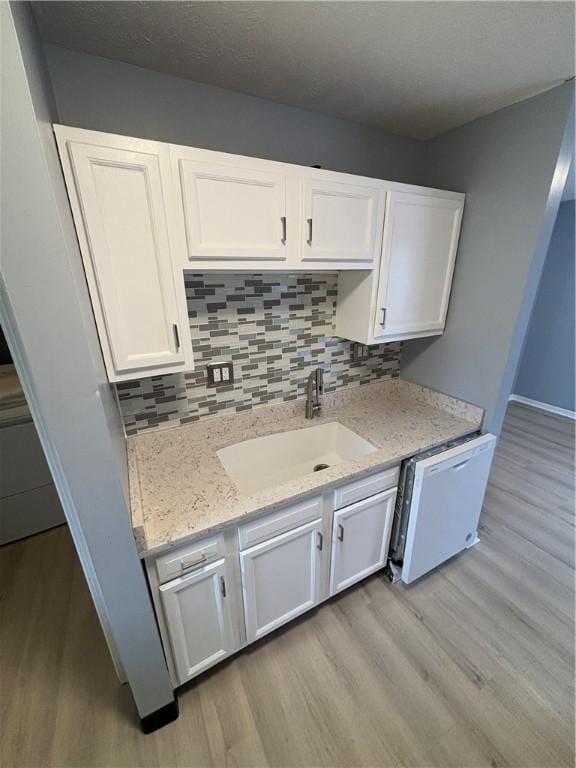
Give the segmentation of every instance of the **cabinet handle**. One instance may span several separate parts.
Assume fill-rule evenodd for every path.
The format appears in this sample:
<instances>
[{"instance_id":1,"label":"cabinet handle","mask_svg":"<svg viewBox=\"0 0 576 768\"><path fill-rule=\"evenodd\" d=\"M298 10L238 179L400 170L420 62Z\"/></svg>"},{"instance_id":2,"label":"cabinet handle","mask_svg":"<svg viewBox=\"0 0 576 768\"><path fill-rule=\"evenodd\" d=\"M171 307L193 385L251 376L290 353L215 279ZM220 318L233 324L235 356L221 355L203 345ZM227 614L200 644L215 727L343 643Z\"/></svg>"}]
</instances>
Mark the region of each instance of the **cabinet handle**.
<instances>
[{"instance_id":1,"label":"cabinet handle","mask_svg":"<svg viewBox=\"0 0 576 768\"><path fill-rule=\"evenodd\" d=\"M192 560L182 560L180 563L181 570L185 570L201 564L205 562L207 558L206 554L201 554L200 556Z\"/></svg>"},{"instance_id":2,"label":"cabinet handle","mask_svg":"<svg viewBox=\"0 0 576 768\"><path fill-rule=\"evenodd\" d=\"M317 532L317 545L316 545L318 550L322 551L323 547L323 535L321 532Z\"/></svg>"},{"instance_id":3,"label":"cabinet handle","mask_svg":"<svg viewBox=\"0 0 576 768\"><path fill-rule=\"evenodd\" d=\"M222 575L220 578L220 588L221 594L223 598L226 598L226 586L225 579Z\"/></svg>"},{"instance_id":4,"label":"cabinet handle","mask_svg":"<svg viewBox=\"0 0 576 768\"><path fill-rule=\"evenodd\" d=\"M338 532L337 537L339 541L343 542L344 538L344 529L342 525L340 523L338 526Z\"/></svg>"},{"instance_id":5,"label":"cabinet handle","mask_svg":"<svg viewBox=\"0 0 576 768\"><path fill-rule=\"evenodd\" d=\"M380 324L383 328L385 326L387 309L387 308L382 307L384 308L381 308L382 317L380 323Z\"/></svg>"},{"instance_id":6,"label":"cabinet handle","mask_svg":"<svg viewBox=\"0 0 576 768\"><path fill-rule=\"evenodd\" d=\"M180 344L178 327L176 323L173 324L173 329L176 347L177 350L181 349L180 348Z\"/></svg>"},{"instance_id":7,"label":"cabinet handle","mask_svg":"<svg viewBox=\"0 0 576 768\"><path fill-rule=\"evenodd\" d=\"M282 216L281 218L282 230L282 234L281 241L284 245L285 244L287 240L287 223L286 216Z\"/></svg>"},{"instance_id":8,"label":"cabinet handle","mask_svg":"<svg viewBox=\"0 0 576 768\"><path fill-rule=\"evenodd\" d=\"M307 220L308 228L308 237L307 242L310 247L312 244L313 231L313 227L312 218L308 218Z\"/></svg>"}]
</instances>

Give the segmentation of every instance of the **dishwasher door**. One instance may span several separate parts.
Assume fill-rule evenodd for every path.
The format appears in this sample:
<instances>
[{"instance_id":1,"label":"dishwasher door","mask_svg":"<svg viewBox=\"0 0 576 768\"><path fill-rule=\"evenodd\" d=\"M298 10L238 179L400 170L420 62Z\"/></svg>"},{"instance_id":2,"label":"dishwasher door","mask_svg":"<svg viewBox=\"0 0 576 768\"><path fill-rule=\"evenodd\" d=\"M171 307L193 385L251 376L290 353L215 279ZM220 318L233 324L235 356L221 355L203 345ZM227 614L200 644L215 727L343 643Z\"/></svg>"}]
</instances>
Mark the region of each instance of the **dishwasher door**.
<instances>
[{"instance_id":1,"label":"dishwasher door","mask_svg":"<svg viewBox=\"0 0 576 768\"><path fill-rule=\"evenodd\" d=\"M416 462L401 578L404 583L410 583L477 541L477 527L497 438L489 433L456 447Z\"/></svg>"}]
</instances>

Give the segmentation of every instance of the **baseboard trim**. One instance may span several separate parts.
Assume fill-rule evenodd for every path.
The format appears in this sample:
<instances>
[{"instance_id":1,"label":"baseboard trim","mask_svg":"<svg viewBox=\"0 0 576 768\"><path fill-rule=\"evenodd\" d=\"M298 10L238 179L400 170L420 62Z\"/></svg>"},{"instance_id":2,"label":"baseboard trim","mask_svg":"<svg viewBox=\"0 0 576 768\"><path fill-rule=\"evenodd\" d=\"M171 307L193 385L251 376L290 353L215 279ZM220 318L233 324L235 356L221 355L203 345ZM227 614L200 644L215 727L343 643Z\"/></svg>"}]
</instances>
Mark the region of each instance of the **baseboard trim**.
<instances>
[{"instance_id":1,"label":"baseboard trim","mask_svg":"<svg viewBox=\"0 0 576 768\"><path fill-rule=\"evenodd\" d=\"M539 401L513 394L508 397L509 401L517 402L534 408L573 420L576 420L576 412Z\"/></svg>"}]
</instances>

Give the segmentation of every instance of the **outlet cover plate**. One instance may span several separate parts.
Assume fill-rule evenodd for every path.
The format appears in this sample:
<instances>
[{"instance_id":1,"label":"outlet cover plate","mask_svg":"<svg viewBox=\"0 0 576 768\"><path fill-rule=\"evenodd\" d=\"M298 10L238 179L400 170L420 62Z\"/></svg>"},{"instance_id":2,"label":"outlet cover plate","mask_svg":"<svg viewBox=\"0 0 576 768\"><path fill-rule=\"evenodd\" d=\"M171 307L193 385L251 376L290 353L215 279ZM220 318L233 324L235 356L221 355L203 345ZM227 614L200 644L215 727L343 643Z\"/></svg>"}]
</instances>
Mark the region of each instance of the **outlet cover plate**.
<instances>
[{"instance_id":1,"label":"outlet cover plate","mask_svg":"<svg viewBox=\"0 0 576 768\"><path fill-rule=\"evenodd\" d=\"M227 386L234 383L234 377L233 362L222 362L207 365L207 387L211 388Z\"/></svg>"}]
</instances>

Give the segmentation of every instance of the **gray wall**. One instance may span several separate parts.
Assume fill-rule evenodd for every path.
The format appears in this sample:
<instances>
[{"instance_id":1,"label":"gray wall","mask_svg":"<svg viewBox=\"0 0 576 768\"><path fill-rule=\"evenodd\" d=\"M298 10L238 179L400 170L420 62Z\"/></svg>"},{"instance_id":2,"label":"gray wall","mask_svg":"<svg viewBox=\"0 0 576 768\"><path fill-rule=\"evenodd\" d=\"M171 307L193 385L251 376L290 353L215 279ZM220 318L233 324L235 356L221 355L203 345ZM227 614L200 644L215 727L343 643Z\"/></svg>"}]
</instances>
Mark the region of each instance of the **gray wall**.
<instances>
[{"instance_id":1,"label":"gray wall","mask_svg":"<svg viewBox=\"0 0 576 768\"><path fill-rule=\"evenodd\" d=\"M123 63L48 45L45 47L61 122L68 125L305 165L318 164L333 170L420 184L425 180L425 143L391 136L358 125L219 88L197 83Z\"/></svg>"},{"instance_id":2,"label":"gray wall","mask_svg":"<svg viewBox=\"0 0 576 768\"><path fill-rule=\"evenodd\" d=\"M120 670L129 682L141 717L173 701L173 693L144 576L137 555L127 504L127 478L125 445L119 412L106 377L50 120L57 119L37 31L27 3L1 3L2 47L1 175L0 208L2 219L0 250L0 317L95 604Z\"/></svg>"},{"instance_id":3,"label":"gray wall","mask_svg":"<svg viewBox=\"0 0 576 768\"><path fill-rule=\"evenodd\" d=\"M566 126L572 109L572 83L507 108L448 133L429 143L429 184L467 193L462 231L445 334L437 339L412 341L405 344L401 369L404 378L481 405L487 409L486 428L499 433L513 380L532 303L568 168L567 158L573 138ZM564 163L552 185L560 152Z\"/></svg>"},{"instance_id":4,"label":"gray wall","mask_svg":"<svg viewBox=\"0 0 576 768\"><path fill-rule=\"evenodd\" d=\"M575 410L575 256L575 204L573 200L562 203L559 209L536 297L513 391L518 395L569 410Z\"/></svg>"}]
</instances>

